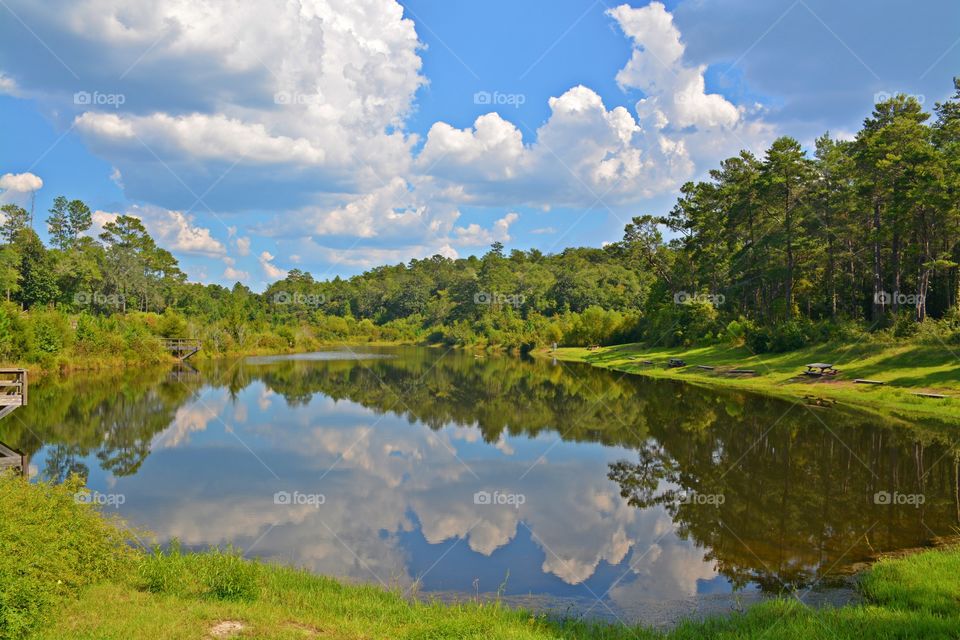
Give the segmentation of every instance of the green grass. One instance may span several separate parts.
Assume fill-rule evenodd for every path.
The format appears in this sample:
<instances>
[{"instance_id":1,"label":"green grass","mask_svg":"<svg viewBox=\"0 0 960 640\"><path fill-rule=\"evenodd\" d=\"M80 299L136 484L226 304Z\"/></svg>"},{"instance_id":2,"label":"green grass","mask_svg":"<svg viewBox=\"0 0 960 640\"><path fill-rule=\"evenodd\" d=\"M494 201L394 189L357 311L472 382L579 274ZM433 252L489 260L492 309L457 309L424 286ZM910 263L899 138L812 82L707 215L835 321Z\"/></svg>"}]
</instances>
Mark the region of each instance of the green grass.
<instances>
[{"instance_id":1,"label":"green grass","mask_svg":"<svg viewBox=\"0 0 960 640\"><path fill-rule=\"evenodd\" d=\"M943 347L918 344L889 344L861 343L820 345L786 353L754 355L745 348L718 345L690 348L647 348L637 343L606 347L593 352L582 348L563 348L549 354L562 360L587 362L596 366L653 377L679 379L704 384L741 389L789 398L815 397L834 400L867 410L907 419L932 417L955 423L960 419L960 355ZM810 361L833 363L842 372L835 378L810 379L800 375ZM669 358L681 358L687 363L686 367L668 369L663 366ZM917 397L913 392L933 392L953 397L938 399ZM726 369L755 369L756 375L729 375ZM860 378L883 381L883 386L854 384L853 380ZM697 364L716 367L714 371L696 369ZM643 359L655 362L654 366L640 364Z\"/></svg>"},{"instance_id":2,"label":"green grass","mask_svg":"<svg viewBox=\"0 0 960 640\"><path fill-rule=\"evenodd\" d=\"M740 614L684 623L668 633L620 625L551 620L494 603L446 604L406 600L401 593L373 586L351 585L291 568L250 562L231 550L183 554L175 545L167 552L133 551L120 525L106 520L92 507L73 500L77 487L30 484L11 476L0 476L0 494L4 501L0 563L0 638L104 640L209 639L222 625L234 624L235 637L263 639L509 639L524 640L571 639L624 640L762 639L775 640L822 638L849 640L960 637L960 550L934 550L903 558L880 561L862 580L864 605L813 610L788 597L757 605Z\"/></svg>"}]
</instances>

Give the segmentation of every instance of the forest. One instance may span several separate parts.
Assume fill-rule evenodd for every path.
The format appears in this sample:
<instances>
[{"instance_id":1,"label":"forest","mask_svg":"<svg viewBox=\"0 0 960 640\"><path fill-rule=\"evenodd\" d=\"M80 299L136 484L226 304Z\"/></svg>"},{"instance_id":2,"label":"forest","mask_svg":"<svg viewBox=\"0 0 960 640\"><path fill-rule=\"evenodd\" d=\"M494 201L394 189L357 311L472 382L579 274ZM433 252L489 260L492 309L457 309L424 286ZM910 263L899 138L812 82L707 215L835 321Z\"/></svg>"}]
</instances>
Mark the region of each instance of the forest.
<instances>
[{"instance_id":1,"label":"forest","mask_svg":"<svg viewBox=\"0 0 960 640\"><path fill-rule=\"evenodd\" d=\"M866 336L960 344L960 79L954 80L954 96L927 111L914 97L899 94L877 104L851 141L823 134L809 151L796 139L781 136L760 158L746 151L722 162L703 181L684 184L674 208L665 215L637 215L625 227L622 239L599 248L570 248L555 254L493 246L484 255L455 259L438 256L375 268L355 277L319 281L297 269L259 294L238 282L232 288L190 282L171 252L157 245L139 218L122 214L94 238L90 208L80 200L57 197L46 219L49 247L36 232L32 213L14 204L3 204L0 242L0 360L50 364L88 357L161 357L157 336L201 338L208 354L306 349L334 342L402 341L529 350L550 345L579 346L637 342L668 347L725 342L744 344L757 353L787 351L817 342L862 340Z\"/></svg>"}]
</instances>

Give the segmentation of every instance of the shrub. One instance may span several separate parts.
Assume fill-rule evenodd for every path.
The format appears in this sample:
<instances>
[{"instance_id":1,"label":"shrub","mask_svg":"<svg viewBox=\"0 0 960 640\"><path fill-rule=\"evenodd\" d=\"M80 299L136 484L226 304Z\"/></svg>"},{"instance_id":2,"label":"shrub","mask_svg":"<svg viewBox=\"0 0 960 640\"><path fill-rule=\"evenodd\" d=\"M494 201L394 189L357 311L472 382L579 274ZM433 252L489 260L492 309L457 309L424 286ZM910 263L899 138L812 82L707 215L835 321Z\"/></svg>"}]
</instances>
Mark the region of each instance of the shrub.
<instances>
[{"instance_id":1,"label":"shrub","mask_svg":"<svg viewBox=\"0 0 960 640\"><path fill-rule=\"evenodd\" d=\"M24 637L47 620L51 609L58 600L74 595L85 586L124 575L133 569L135 553L129 545L128 535L105 518L92 506L76 499L76 494L84 490L82 480L74 476L61 486L42 483L31 484L11 474L0 474L0 495L4 496L4 514L0 521L0 639L15 639Z\"/></svg>"},{"instance_id":2,"label":"shrub","mask_svg":"<svg viewBox=\"0 0 960 640\"><path fill-rule=\"evenodd\" d=\"M760 326L748 321L743 323L745 343L751 351L758 354L771 352L778 353L799 349L811 342L812 328L810 322L799 320L791 320L771 327L767 326Z\"/></svg>"},{"instance_id":3,"label":"shrub","mask_svg":"<svg viewBox=\"0 0 960 640\"><path fill-rule=\"evenodd\" d=\"M66 315L56 311L34 311L31 315L34 357L39 358L46 354L54 355L61 352L66 344L71 330Z\"/></svg>"}]
</instances>

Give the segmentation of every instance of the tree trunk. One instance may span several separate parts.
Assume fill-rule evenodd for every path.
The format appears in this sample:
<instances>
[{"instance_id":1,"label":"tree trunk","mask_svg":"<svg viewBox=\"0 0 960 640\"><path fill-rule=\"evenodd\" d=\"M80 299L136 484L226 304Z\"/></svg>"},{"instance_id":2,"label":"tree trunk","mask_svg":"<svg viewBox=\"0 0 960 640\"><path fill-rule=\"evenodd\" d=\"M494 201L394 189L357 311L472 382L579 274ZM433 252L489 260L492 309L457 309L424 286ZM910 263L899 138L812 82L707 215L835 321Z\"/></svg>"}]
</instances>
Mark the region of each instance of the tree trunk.
<instances>
[{"instance_id":1,"label":"tree trunk","mask_svg":"<svg viewBox=\"0 0 960 640\"><path fill-rule=\"evenodd\" d=\"M875 323L879 322L881 313L884 311L882 293L881 266L881 251L880 238L881 212L879 202L875 202L873 210L873 290L872 321Z\"/></svg>"}]
</instances>

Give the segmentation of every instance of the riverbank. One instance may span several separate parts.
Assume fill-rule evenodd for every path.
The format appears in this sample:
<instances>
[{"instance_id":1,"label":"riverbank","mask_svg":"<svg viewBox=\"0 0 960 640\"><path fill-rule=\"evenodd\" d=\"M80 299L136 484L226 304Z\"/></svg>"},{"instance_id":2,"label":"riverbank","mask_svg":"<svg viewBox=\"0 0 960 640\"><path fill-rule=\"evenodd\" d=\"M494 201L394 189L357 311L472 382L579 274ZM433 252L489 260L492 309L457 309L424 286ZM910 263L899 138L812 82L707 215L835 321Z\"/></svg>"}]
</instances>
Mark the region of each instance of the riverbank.
<instances>
[{"instance_id":1,"label":"riverbank","mask_svg":"<svg viewBox=\"0 0 960 640\"><path fill-rule=\"evenodd\" d=\"M712 386L738 389L808 402L833 401L867 411L909 420L932 418L952 423L960 421L960 355L943 346L903 343L886 345L871 343L867 344L833 344L819 345L785 353L755 355L745 348L716 345L684 349L648 348L639 344L624 344L592 350L581 348L563 348L538 353L565 361L586 363L599 367L650 377L673 379ZM803 375L807 364L817 362L831 363L841 372L837 375L814 378ZM667 368L667 362L673 358L684 360L685 366ZM876 381L884 384L857 384L856 379ZM947 396L940 398L915 395L920 393ZM753 373L734 373L738 370Z\"/></svg>"},{"instance_id":2,"label":"riverbank","mask_svg":"<svg viewBox=\"0 0 960 640\"><path fill-rule=\"evenodd\" d=\"M287 355L328 349L347 348L390 347L416 344L410 341L332 341L284 347L254 347L224 351L213 351L201 349L197 354L184 361L180 360L161 346L159 342L149 345L140 352L130 352L124 355L102 356L83 354L68 354L44 361L30 362L19 360L0 361L0 368L22 368L28 370L31 382L51 376L90 372L94 373L115 370L165 365L174 365L179 362L194 363L216 360L233 359L260 356Z\"/></svg>"},{"instance_id":3,"label":"riverbank","mask_svg":"<svg viewBox=\"0 0 960 640\"><path fill-rule=\"evenodd\" d=\"M771 601L727 617L683 623L670 632L596 623L551 620L495 604L467 603L452 605L408 599L402 591L347 584L290 568L250 561L231 551L150 553L134 546L148 535L128 530L76 497L83 487L73 480L62 486L32 484L8 475L0 477L5 516L0 522L0 638L83 639L330 638L486 639L491 638L542 640L558 638L603 639L786 638L949 638L960 628L960 550L932 550L904 558L882 560L859 580L865 604L833 609L811 610L792 598Z\"/></svg>"}]
</instances>

